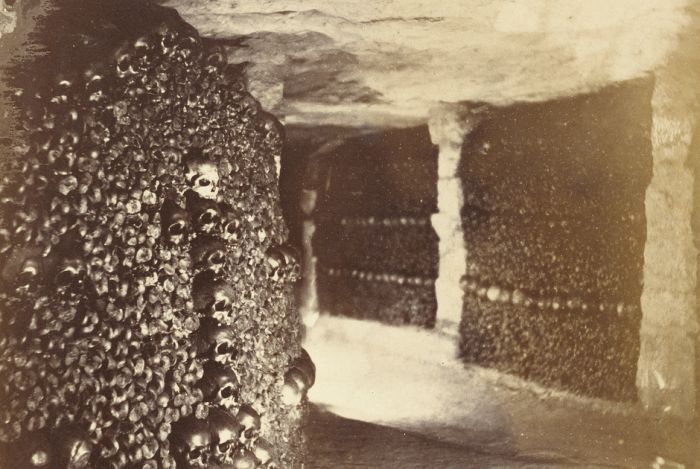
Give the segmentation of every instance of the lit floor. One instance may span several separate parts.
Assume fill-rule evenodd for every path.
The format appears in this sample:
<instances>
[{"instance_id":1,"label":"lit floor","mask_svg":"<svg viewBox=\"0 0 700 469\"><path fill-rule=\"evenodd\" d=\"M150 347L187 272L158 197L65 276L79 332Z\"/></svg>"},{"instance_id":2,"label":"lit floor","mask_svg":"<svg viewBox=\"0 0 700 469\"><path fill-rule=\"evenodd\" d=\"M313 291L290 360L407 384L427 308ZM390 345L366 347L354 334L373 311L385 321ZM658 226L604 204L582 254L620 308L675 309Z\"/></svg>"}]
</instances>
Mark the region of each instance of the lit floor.
<instances>
[{"instance_id":1,"label":"lit floor","mask_svg":"<svg viewBox=\"0 0 700 469\"><path fill-rule=\"evenodd\" d=\"M393 327L371 322L322 315L305 339L305 346L317 364L317 382L308 395L314 406L308 429L310 448L308 468L357 467L364 468L577 467L690 469L698 460L698 432L692 425L652 418L636 405L612 403L549 390L497 372L465 365L455 358L455 338L445 334L408 327ZM667 461L664 466L654 461Z\"/></svg>"},{"instance_id":2,"label":"lit floor","mask_svg":"<svg viewBox=\"0 0 700 469\"><path fill-rule=\"evenodd\" d=\"M550 468L581 467L561 460L511 457L480 452L468 449L458 445L434 441L423 437L387 427L343 418L312 406L306 429L308 452L305 468L312 469L349 468L406 469L437 469L448 468L452 469L479 468Z\"/></svg>"}]
</instances>

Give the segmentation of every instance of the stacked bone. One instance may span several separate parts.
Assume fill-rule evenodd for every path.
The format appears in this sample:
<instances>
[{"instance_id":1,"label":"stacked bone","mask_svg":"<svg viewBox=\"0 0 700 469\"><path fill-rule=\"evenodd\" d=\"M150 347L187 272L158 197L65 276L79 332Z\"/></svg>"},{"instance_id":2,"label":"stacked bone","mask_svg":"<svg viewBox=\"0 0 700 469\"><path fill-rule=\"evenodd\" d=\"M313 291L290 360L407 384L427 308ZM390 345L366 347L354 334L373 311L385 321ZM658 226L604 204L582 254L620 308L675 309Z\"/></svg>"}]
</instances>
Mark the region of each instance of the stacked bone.
<instances>
[{"instance_id":1,"label":"stacked bone","mask_svg":"<svg viewBox=\"0 0 700 469\"><path fill-rule=\"evenodd\" d=\"M460 352L467 361L504 370L547 385L591 396L619 400L633 400L636 395L635 378L639 349L641 279L645 236L644 195L651 176L651 81L641 80L623 83L589 94L542 103L518 104L491 110L490 115L467 137L463 150L460 174L463 182L465 204L462 217L467 255L467 271L462 283L465 292Z\"/></svg>"},{"instance_id":2,"label":"stacked bone","mask_svg":"<svg viewBox=\"0 0 700 469\"><path fill-rule=\"evenodd\" d=\"M0 460L15 468L114 468L297 467L302 452L299 424L305 393L314 380L313 364L299 346L299 320L293 308L291 287L298 274L298 263L284 242L286 235L278 204L274 158L282 146L278 122L262 113L220 51L205 46L191 29L162 24L142 36L122 43L109 60L101 50L99 60L69 74L55 73L49 84L38 81L14 96L24 115L22 129L26 137L12 175L2 180L1 260L3 289L0 298L0 441L4 444Z\"/></svg>"},{"instance_id":3,"label":"stacked bone","mask_svg":"<svg viewBox=\"0 0 700 469\"><path fill-rule=\"evenodd\" d=\"M324 184L316 217L317 228L314 238L315 252L318 257L318 284L321 307L328 312L364 319L372 319L393 324L409 324L432 328L435 322L436 306L434 283L437 273L437 237L430 224L430 215L436 211L435 177L436 169L435 150L425 127L387 132L351 139L319 163L327 165L329 184Z\"/></svg>"}]
</instances>

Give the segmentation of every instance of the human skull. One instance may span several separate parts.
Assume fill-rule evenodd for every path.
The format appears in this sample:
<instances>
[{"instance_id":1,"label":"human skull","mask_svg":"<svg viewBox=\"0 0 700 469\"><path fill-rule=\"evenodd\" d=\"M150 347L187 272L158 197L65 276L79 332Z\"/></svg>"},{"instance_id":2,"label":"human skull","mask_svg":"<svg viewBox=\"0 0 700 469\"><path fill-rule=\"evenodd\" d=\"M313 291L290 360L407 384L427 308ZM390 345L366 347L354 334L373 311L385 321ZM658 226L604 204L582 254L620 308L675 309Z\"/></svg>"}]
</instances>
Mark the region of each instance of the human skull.
<instances>
[{"instance_id":1,"label":"human skull","mask_svg":"<svg viewBox=\"0 0 700 469\"><path fill-rule=\"evenodd\" d=\"M235 298L235 290L224 281L215 279L212 271L204 271L196 277L193 283L193 297L195 310L209 316L220 320L229 318L233 310Z\"/></svg>"},{"instance_id":2,"label":"human skull","mask_svg":"<svg viewBox=\"0 0 700 469\"><path fill-rule=\"evenodd\" d=\"M73 296L78 294L86 278L87 272L85 263L83 258L70 256L62 259L58 262L55 278L56 285L59 292Z\"/></svg>"},{"instance_id":3,"label":"human skull","mask_svg":"<svg viewBox=\"0 0 700 469\"><path fill-rule=\"evenodd\" d=\"M190 226L189 215L187 211L174 204L165 204L162 219L163 228L162 231L172 243L177 245L183 243L187 238Z\"/></svg>"},{"instance_id":4,"label":"human skull","mask_svg":"<svg viewBox=\"0 0 700 469\"><path fill-rule=\"evenodd\" d=\"M122 48L115 53L116 67L117 76L120 78L126 78L133 75L137 74L136 63L135 57L126 50L126 48Z\"/></svg>"},{"instance_id":5,"label":"human skull","mask_svg":"<svg viewBox=\"0 0 700 469\"><path fill-rule=\"evenodd\" d=\"M282 277L282 273L285 259L279 247L274 247L268 251L266 256L267 264L269 268L270 276L271 279L276 282L280 281Z\"/></svg>"},{"instance_id":6,"label":"human skull","mask_svg":"<svg viewBox=\"0 0 700 469\"><path fill-rule=\"evenodd\" d=\"M212 436L212 453L216 461L221 463L230 456L237 444L243 428L236 420L234 416L224 409L219 407L212 407L209 412L208 420L210 432Z\"/></svg>"},{"instance_id":7,"label":"human skull","mask_svg":"<svg viewBox=\"0 0 700 469\"><path fill-rule=\"evenodd\" d=\"M214 318L203 318L200 325L198 351L201 355L205 355L216 362L227 364L231 362L235 356L235 335L232 329L219 323Z\"/></svg>"},{"instance_id":8,"label":"human skull","mask_svg":"<svg viewBox=\"0 0 700 469\"><path fill-rule=\"evenodd\" d=\"M12 455L16 457L18 467L26 468L47 469L51 467L55 464L55 455L52 446L50 436L43 431L26 434L18 443L16 447L17 453Z\"/></svg>"},{"instance_id":9,"label":"human skull","mask_svg":"<svg viewBox=\"0 0 700 469\"><path fill-rule=\"evenodd\" d=\"M193 216L194 226L197 232L207 234L215 234L221 226L222 218L221 212L215 201L194 196L196 197L189 197L188 204L188 208Z\"/></svg>"},{"instance_id":10,"label":"human skull","mask_svg":"<svg viewBox=\"0 0 700 469\"><path fill-rule=\"evenodd\" d=\"M267 260L270 271L270 278L274 281L296 281L299 277L300 272L299 261L299 254L297 249L289 243L270 248L267 253Z\"/></svg>"},{"instance_id":11,"label":"human skull","mask_svg":"<svg viewBox=\"0 0 700 469\"><path fill-rule=\"evenodd\" d=\"M52 168L56 175L69 175L74 165L77 158L76 154L71 150L65 149L60 145L54 148L53 148L47 152L47 162Z\"/></svg>"},{"instance_id":12,"label":"human skull","mask_svg":"<svg viewBox=\"0 0 700 469\"><path fill-rule=\"evenodd\" d=\"M256 459L253 453L245 448L241 448L241 449L235 452L231 459L231 467L234 469L252 469L257 466Z\"/></svg>"},{"instance_id":13,"label":"human skull","mask_svg":"<svg viewBox=\"0 0 700 469\"><path fill-rule=\"evenodd\" d=\"M216 238L205 236L200 236L194 242L192 250L192 257L194 262L194 266L200 268L209 269L217 274L221 272L225 266L226 256L226 246L222 241Z\"/></svg>"},{"instance_id":14,"label":"human skull","mask_svg":"<svg viewBox=\"0 0 700 469\"><path fill-rule=\"evenodd\" d=\"M288 406L293 406L298 405L301 401L303 397L303 391L294 379L289 373L285 376L285 380L281 390L281 399L284 404Z\"/></svg>"},{"instance_id":15,"label":"human skull","mask_svg":"<svg viewBox=\"0 0 700 469\"><path fill-rule=\"evenodd\" d=\"M208 468L210 449L212 438L208 423L204 420L198 419L194 416L190 416L177 422L177 423L171 435L171 442L173 445L178 463L178 468L182 467L186 469L204 469Z\"/></svg>"},{"instance_id":16,"label":"human skull","mask_svg":"<svg viewBox=\"0 0 700 469\"><path fill-rule=\"evenodd\" d=\"M224 225L222 231L222 238L227 241L232 242L238 241L240 237L241 229L241 222L240 217L236 216L232 211L229 211L224 214Z\"/></svg>"},{"instance_id":17,"label":"human skull","mask_svg":"<svg viewBox=\"0 0 700 469\"><path fill-rule=\"evenodd\" d=\"M259 438L256 442L253 449L254 456L263 467L267 465L272 462L275 453L274 448L270 442L263 438Z\"/></svg>"},{"instance_id":18,"label":"human skull","mask_svg":"<svg viewBox=\"0 0 700 469\"><path fill-rule=\"evenodd\" d=\"M202 391L205 399L229 407L234 405L238 395L239 380L232 368L215 362L208 362L204 368L204 375L200 383L200 388Z\"/></svg>"},{"instance_id":19,"label":"human skull","mask_svg":"<svg viewBox=\"0 0 700 469\"><path fill-rule=\"evenodd\" d=\"M310 387L310 383L305 373L303 373L300 369L296 367L291 367L287 372L285 376L285 380L289 380L294 382L301 393L305 393Z\"/></svg>"},{"instance_id":20,"label":"human skull","mask_svg":"<svg viewBox=\"0 0 700 469\"><path fill-rule=\"evenodd\" d=\"M301 353L292 363L292 367L300 370L304 375L308 384L308 387L312 387L315 382L316 372L316 368L310 356L306 350L302 348Z\"/></svg>"},{"instance_id":21,"label":"human skull","mask_svg":"<svg viewBox=\"0 0 700 469\"><path fill-rule=\"evenodd\" d=\"M37 284L42 272L42 264L38 258L27 258L22 264L16 278L16 284L18 289L23 291L34 290L37 288Z\"/></svg>"},{"instance_id":22,"label":"human skull","mask_svg":"<svg viewBox=\"0 0 700 469\"><path fill-rule=\"evenodd\" d=\"M261 425L261 416L249 405L245 404L240 407L235 419L242 425L244 429L240 438L241 443L245 444L253 440L257 437L257 433L260 429Z\"/></svg>"},{"instance_id":23,"label":"human skull","mask_svg":"<svg viewBox=\"0 0 700 469\"><path fill-rule=\"evenodd\" d=\"M207 199L215 200L218 194L219 188L219 175L217 165L197 151L198 152L191 152L186 161L186 176L188 187L201 197Z\"/></svg>"},{"instance_id":24,"label":"human skull","mask_svg":"<svg viewBox=\"0 0 700 469\"><path fill-rule=\"evenodd\" d=\"M59 467L63 467L67 469L83 469L88 467L92 451L92 445L84 431L74 426L68 426L70 427L58 429L56 433L58 440L57 452L59 463Z\"/></svg>"}]
</instances>

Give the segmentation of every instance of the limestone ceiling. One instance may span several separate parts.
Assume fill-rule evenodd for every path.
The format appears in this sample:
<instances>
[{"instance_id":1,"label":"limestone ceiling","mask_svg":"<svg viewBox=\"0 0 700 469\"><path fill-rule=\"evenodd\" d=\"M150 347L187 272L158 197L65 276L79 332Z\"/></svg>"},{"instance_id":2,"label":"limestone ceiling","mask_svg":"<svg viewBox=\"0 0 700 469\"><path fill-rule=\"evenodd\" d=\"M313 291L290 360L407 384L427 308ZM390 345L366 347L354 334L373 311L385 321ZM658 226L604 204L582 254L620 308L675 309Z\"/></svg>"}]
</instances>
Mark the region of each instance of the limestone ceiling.
<instances>
[{"instance_id":1,"label":"limestone ceiling","mask_svg":"<svg viewBox=\"0 0 700 469\"><path fill-rule=\"evenodd\" d=\"M638 77L660 66L674 47L677 33L688 20L685 0L510 0L448 0L440 2L415 0L388 0L373 2L353 2L333 0L245 0L233 1L167 0L161 3L175 8L205 36L225 40L230 46L230 61L247 63L252 90L268 109L284 117L288 124L330 125L361 127L413 125L426 122L429 109L438 102L481 101L499 104L525 100L541 100L596 88L615 81Z\"/></svg>"}]
</instances>

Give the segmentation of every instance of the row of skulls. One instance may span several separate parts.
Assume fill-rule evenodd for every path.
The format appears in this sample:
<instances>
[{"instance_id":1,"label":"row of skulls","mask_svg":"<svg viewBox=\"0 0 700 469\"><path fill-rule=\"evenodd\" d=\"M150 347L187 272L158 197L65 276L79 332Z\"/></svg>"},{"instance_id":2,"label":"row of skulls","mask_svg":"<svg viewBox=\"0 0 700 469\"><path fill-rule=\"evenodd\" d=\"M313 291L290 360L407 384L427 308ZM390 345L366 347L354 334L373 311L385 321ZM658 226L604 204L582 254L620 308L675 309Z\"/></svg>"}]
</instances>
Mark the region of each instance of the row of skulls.
<instances>
[{"instance_id":1,"label":"row of skulls","mask_svg":"<svg viewBox=\"0 0 700 469\"><path fill-rule=\"evenodd\" d=\"M299 277L298 253L282 239L284 230L276 196L273 155L281 143L275 120L258 112L257 103L225 74L230 70L221 51L208 52L196 36L164 26L117 49L108 68L92 67L77 79L58 78L47 93L21 92L15 96L26 112L23 127L29 143L22 150L24 162L0 183L0 255L3 261L0 275L7 291L1 292L0 376L11 377L0 388L17 405L0 411L0 441L17 445L9 451L19 468L147 467L152 468L278 468L287 436L272 433L275 412L293 411L315 380L315 369L307 353L299 355L294 322L288 309L293 284ZM276 354L262 376L254 344L265 343L266 334L288 336L289 351L268 344L266 351ZM23 382L32 381L38 404ZM243 333L256 335L252 342L242 338ZM33 357L52 357L37 365Z\"/></svg>"},{"instance_id":2,"label":"row of skulls","mask_svg":"<svg viewBox=\"0 0 700 469\"><path fill-rule=\"evenodd\" d=\"M222 468L245 469L261 466L267 468L277 467L274 461L274 447L266 440L258 435L261 428L261 417L250 405L242 405L235 415L226 410L224 406L211 407L207 420L193 416L179 422L174 430L173 435L177 446L185 451L182 456L185 467L200 468L208 467L211 462L210 458ZM307 352L302 349L302 354L292 364L285 376L285 382L282 389L282 400L286 406L298 405L315 381L315 367ZM208 375L205 370L205 380L206 394L220 402L235 396L236 378L227 368L217 365L213 366L214 372ZM222 340L217 347L227 342Z\"/></svg>"}]
</instances>

